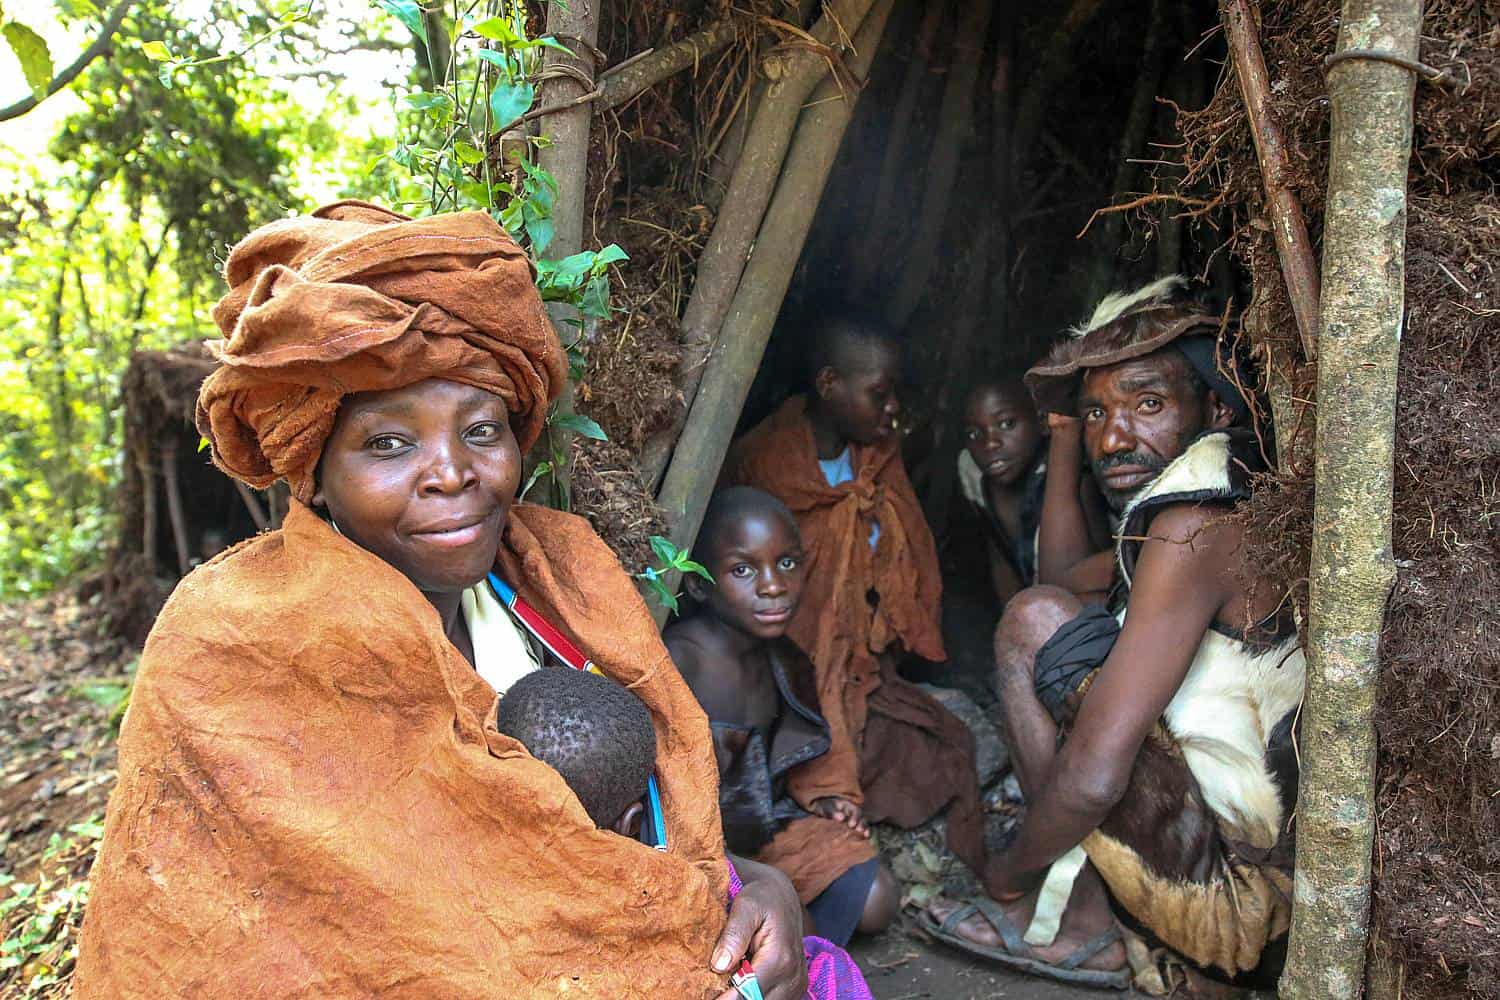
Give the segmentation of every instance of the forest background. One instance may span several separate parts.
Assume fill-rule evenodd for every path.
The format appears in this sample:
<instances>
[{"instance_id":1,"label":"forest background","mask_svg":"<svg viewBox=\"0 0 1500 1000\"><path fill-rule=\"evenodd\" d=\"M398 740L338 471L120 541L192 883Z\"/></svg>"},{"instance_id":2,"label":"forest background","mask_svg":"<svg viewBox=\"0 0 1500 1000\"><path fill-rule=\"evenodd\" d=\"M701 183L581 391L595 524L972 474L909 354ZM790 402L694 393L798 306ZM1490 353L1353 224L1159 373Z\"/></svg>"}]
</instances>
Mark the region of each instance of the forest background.
<instances>
[{"instance_id":1,"label":"forest background","mask_svg":"<svg viewBox=\"0 0 1500 1000\"><path fill-rule=\"evenodd\" d=\"M5 0L0 16L0 154L0 600L42 593L105 557L121 472L121 376L133 352L215 335L208 311L223 289L219 269L230 245L259 224L341 198L370 198L417 215L454 208L488 208L538 253L550 238L551 182L531 168L532 148L515 151L510 175L493 177L479 147L532 104L532 77L546 39L528 39L523 5L476 0L425 13L411 0L290 0L92 3L88 0ZM541 276L558 297L602 311L609 252Z\"/></svg>"}]
</instances>

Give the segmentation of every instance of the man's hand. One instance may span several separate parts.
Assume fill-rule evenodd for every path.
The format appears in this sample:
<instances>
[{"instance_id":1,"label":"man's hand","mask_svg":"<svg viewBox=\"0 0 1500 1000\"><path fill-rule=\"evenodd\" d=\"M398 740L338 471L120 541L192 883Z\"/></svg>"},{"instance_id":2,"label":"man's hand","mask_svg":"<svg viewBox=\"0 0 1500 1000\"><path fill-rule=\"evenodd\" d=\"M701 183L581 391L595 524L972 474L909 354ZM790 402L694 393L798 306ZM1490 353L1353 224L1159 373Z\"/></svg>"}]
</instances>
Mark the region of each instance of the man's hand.
<instances>
[{"instance_id":1,"label":"man's hand","mask_svg":"<svg viewBox=\"0 0 1500 1000\"><path fill-rule=\"evenodd\" d=\"M1047 425L1050 432L1054 437L1061 435L1065 438L1076 438L1081 440L1083 422L1080 418L1057 412L1048 412L1046 416Z\"/></svg>"},{"instance_id":2,"label":"man's hand","mask_svg":"<svg viewBox=\"0 0 1500 1000\"><path fill-rule=\"evenodd\" d=\"M743 887L731 905L728 920L713 953L712 968L717 972L727 974L736 970L742 959L748 957L766 1000L802 1000L807 990L807 977L803 946L802 906L789 878L775 868L738 857L731 857ZM738 1000L739 994L732 988L723 993L717 1000Z\"/></svg>"},{"instance_id":3,"label":"man's hand","mask_svg":"<svg viewBox=\"0 0 1500 1000\"><path fill-rule=\"evenodd\" d=\"M870 835L869 829L859 806L847 799L840 796L825 796L811 802L811 811L824 818L842 823L863 838L868 839Z\"/></svg>"}]
</instances>

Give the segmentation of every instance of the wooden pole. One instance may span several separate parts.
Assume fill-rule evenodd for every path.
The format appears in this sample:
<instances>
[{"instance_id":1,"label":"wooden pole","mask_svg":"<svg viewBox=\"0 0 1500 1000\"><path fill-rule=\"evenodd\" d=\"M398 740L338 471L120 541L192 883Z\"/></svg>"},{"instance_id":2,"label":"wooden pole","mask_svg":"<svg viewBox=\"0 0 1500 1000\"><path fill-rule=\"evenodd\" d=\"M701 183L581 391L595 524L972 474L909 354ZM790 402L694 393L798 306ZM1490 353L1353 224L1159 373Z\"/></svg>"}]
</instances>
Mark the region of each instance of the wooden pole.
<instances>
[{"instance_id":1,"label":"wooden pole","mask_svg":"<svg viewBox=\"0 0 1500 1000\"><path fill-rule=\"evenodd\" d=\"M1221 0L1221 15L1225 28L1227 41L1249 120L1265 191L1266 201L1282 271L1308 362L1316 359L1315 335L1319 318L1319 276L1310 240L1298 200L1289 186L1286 144L1281 128L1270 108L1270 82L1249 0Z\"/></svg>"},{"instance_id":2,"label":"wooden pole","mask_svg":"<svg viewBox=\"0 0 1500 1000\"><path fill-rule=\"evenodd\" d=\"M990 0L966 0L961 5L946 84L919 209L917 230L910 242L885 318L896 329L904 328L925 297L954 190L965 135L969 132L977 97L976 86L993 8Z\"/></svg>"},{"instance_id":3,"label":"wooden pole","mask_svg":"<svg viewBox=\"0 0 1500 1000\"><path fill-rule=\"evenodd\" d=\"M665 48L644 52L625 60L602 75L597 83L600 90L599 105L604 108L616 107L684 69L697 66L701 60L728 47L742 31L753 26L749 20L732 14Z\"/></svg>"},{"instance_id":4,"label":"wooden pole","mask_svg":"<svg viewBox=\"0 0 1500 1000\"><path fill-rule=\"evenodd\" d=\"M668 469L658 499L671 524L670 538L682 549L691 549L745 400L791 279L858 94L849 94L841 101L838 82L829 78L820 88L802 116L781 178L760 229L755 248L725 321L720 348L711 358L680 441ZM856 54L849 67L862 81L867 76L894 0L877 0L855 38Z\"/></svg>"},{"instance_id":5,"label":"wooden pole","mask_svg":"<svg viewBox=\"0 0 1500 1000\"><path fill-rule=\"evenodd\" d=\"M141 482L143 509L142 542L148 575L154 575L157 566L158 524L157 490L153 464L151 460L151 448L149 442L142 450L137 460L137 467Z\"/></svg>"},{"instance_id":6,"label":"wooden pole","mask_svg":"<svg viewBox=\"0 0 1500 1000\"><path fill-rule=\"evenodd\" d=\"M681 417L646 442L640 461L643 482L654 487L662 477L695 400L708 359L739 285L754 241L764 219L805 104L829 69L828 56L841 53L846 32L856 32L871 8L871 0L828 0L824 15L810 32L815 41L827 47L827 52L811 51L805 46L776 49L763 61L762 72L770 82L754 113L745 142L709 241L698 259L693 290L682 319L683 353L677 382L686 406Z\"/></svg>"},{"instance_id":7,"label":"wooden pole","mask_svg":"<svg viewBox=\"0 0 1500 1000\"><path fill-rule=\"evenodd\" d=\"M543 120L546 137L551 141L538 153L538 165L556 180L558 193L553 214L554 237L543 256L548 259L561 259L583 250L588 149L593 112L592 103L584 102L549 115ZM546 48L539 95L541 107L563 106L592 92L601 0L550 0L547 9L547 32L569 48L567 52ZM564 510L571 508L569 462L572 433L552 423L546 433L553 464L554 505ZM548 303L548 314L564 344L575 343L584 334L577 309L563 303ZM574 411L574 389L570 380L554 406L554 414L566 414Z\"/></svg>"},{"instance_id":8,"label":"wooden pole","mask_svg":"<svg viewBox=\"0 0 1500 1000\"><path fill-rule=\"evenodd\" d=\"M1039 136L1049 101L1056 97L1058 89L1069 73L1076 71L1076 37L1090 22L1103 4L1105 0L1073 0L1057 23L1017 102L1012 131L1013 177L1018 177L1032 154Z\"/></svg>"},{"instance_id":9,"label":"wooden pole","mask_svg":"<svg viewBox=\"0 0 1500 1000\"><path fill-rule=\"evenodd\" d=\"M897 224L896 195L897 186L903 179L912 182L906 166L911 161L910 134L927 77L931 74L932 51L947 5L943 0L928 0L916 41L910 55L896 103L889 119L889 130L873 202L867 239L856 250L851 286L862 294L870 294L878 271L895 243L901 227Z\"/></svg>"},{"instance_id":10,"label":"wooden pole","mask_svg":"<svg viewBox=\"0 0 1500 1000\"><path fill-rule=\"evenodd\" d=\"M1348 58L1329 69L1331 144L1324 245L1317 390L1314 518L1309 597L1307 690L1301 723L1301 774L1297 811L1296 892L1282 997L1292 1000L1359 998L1364 985L1374 823L1375 735L1373 723L1385 605L1396 574L1390 549L1397 375L1404 297L1406 185L1412 138L1414 74L1384 61ZM1421 19L1421 0L1343 0L1338 52L1377 49L1417 59Z\"/></svg>"},{"instance_id":11,"label":"wooden pole","mask_svg":"<svg viewBox=\"0 0 1500 1000\"><path fill-rule=\"evenodd\" d=\"M1120 203L1135 186L1140 170L1140 164L1132 161L1141 156L1154 117L1155 99L1162 80L1162 55L1164 43L1165 0L1151 0L1149 16L1143 41L1140 67L1127 110L1116 161L1111 200ZM1095 247L1089 301L1098 301L1112 289L1120 260L1121 243L1125 233L1126 212L1111 212L1103 217L1094 237Z\"/></svg>"},{"instance_id":12,"label":"wooden pole","mask_svg":"<svg viewBox=\"0 0 1500 1000\"><path fill-rule=\"evenodd\" d=\"M170 444L162 446L161 453L169 518L178 559L179 577L186 576L191 567L191 555L189 538L181 496L176 447Z\"/></svg>"},{"instance_id":13,"label":"wooden pole","mask_svg":"<svg viewBox=\"0 0 1500 1000\"><path fill-rule=\"evenodd\" d=\"M266 512L248 486L239 480L234 478L233 483L247 510L255 526L257 531L265 531L269 526L269 519Z\"/></svg>"}]
</instances>

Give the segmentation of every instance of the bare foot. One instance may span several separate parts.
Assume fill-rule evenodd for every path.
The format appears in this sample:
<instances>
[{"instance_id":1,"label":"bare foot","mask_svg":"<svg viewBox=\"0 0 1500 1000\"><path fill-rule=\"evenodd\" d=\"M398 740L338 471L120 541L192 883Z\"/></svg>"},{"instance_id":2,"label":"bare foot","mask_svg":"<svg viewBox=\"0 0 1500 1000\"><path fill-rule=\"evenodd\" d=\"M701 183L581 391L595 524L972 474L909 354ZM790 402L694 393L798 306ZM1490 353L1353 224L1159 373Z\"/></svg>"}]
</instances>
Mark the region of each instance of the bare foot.
<instances>
[{"instance_id":1,"label":"bare foot","mask_svg":"<svg viewBox=\"0 0 1500 1000\"><path fill-rule=\"evenodd\" d=\"M1052 964L1059 963L1070 957L1080 948L1114 925L1102 887L1091 867L1085 866L1076 881L1054 942L1047 946L1030 946L1030 957ZM958 924L953 932L963 939L988 948L1007 950L998 930L980 913L976 911ZM1126 952L1121 941L1115 941L1080 963L1082 968L1103 971L1115 971L1126 967ZM1034 891L1016 902L998 904L1014 927L1023 934L1031 921L1037 896ZM940 923L964 904L940 897L928 906L928 913Z\"/></svg>"}]
</instances>

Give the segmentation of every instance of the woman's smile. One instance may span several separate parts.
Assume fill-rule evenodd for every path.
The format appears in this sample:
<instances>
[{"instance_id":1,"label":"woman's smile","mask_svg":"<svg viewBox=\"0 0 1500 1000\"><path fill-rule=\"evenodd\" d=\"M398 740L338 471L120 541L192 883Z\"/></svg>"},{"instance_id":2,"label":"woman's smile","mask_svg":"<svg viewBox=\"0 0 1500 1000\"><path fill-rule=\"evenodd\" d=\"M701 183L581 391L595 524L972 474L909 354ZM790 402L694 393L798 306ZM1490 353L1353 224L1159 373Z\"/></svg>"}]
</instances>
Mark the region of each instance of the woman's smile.
<instances>
[{"instance_id":1,"label":"woman's smile","mask_svg":"<svg viewBox=\"0 0 1500 1000\"><path fill-rule=\"evenodd\" d=\"M487 512L453 515L435 519L409 532L410 536L424 544L445 548L463 548L486 539L493 530L493 522L499 519L503 512L499 507Z\"/></svg>"}]
</instances>

